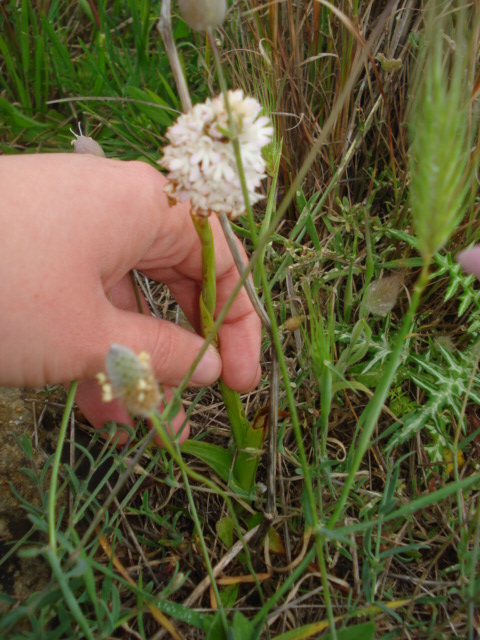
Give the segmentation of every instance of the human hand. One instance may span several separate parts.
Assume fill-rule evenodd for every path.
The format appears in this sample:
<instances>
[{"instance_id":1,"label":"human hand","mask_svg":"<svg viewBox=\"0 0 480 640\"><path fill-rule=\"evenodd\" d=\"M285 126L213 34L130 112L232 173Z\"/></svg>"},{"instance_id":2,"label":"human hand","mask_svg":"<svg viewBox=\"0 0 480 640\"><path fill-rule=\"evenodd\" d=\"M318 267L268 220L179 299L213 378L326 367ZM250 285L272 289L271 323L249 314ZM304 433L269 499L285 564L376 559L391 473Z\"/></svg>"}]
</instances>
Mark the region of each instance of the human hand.
<instances>
[{"instance_id":1,"label":"human hand","mask_svg":"<svg viewBox=\"0 0 480 640\"><path fill-rule=\"evenodd\" d=\"M190 217L188 203L169 208L163 189L165 178L153 168L141 162L123 162L87 155L65 154L0 156L0 221L2 233L0 296L3 312L0 322L0 385L39 386L79 379L77 401L84 414L97 429L109 420L133 425L126 410L118 401L103 405L100 388L92 378L104 368L105 355L112 343L122 344L137 353L144 350L150 354L155 375L169 396L169 387L178 385L187 372L203 343L203 338L170 322L139 313L129 274L130 269L136 269L153 279L166 284L197 331L200 325L198 306L202 277L201 247ZM220 353L208 348L190 382L200 386L212 384L221 375L229 387L240 392L253 389L259 381L260 322L242 288L219 331ZM222 308L238 280L238 273L217 220L212 218L217 265L217 312ZM186 419L182 410L171 423L176 432ZM119 432L118 443L126 442L127 434ZM188 436L188 424L182 433L182 441Z\"/></svg>"}]
</instances>

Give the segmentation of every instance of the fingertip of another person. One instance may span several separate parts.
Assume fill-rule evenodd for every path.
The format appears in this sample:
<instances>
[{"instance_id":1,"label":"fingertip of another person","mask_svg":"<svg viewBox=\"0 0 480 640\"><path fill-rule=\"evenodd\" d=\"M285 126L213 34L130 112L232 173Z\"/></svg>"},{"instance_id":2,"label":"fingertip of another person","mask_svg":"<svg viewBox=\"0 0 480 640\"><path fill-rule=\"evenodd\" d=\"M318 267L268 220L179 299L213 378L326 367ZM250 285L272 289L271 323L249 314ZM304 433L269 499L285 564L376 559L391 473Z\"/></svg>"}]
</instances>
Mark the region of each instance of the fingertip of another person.
<instances>
[{"instance_id":1,"label":"fingertip of another person","mask_svg":"<svg viewBox=\"0 0 480 640\"><path fill-rule=\"evenodd\" d=\"M480 276L480 246L476 246L472 248L462 251L457 255L456 260L460 265L464 271Z\"/></svg>"}]
</instances>

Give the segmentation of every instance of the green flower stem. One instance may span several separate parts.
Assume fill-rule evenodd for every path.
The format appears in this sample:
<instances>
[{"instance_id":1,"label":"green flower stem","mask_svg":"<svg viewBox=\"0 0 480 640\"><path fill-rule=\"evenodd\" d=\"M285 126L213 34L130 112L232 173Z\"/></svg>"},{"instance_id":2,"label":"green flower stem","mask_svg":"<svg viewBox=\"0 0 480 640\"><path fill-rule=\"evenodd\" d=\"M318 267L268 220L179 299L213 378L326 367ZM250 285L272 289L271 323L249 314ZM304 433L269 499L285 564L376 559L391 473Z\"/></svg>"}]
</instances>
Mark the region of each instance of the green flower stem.
<instances>
[{"instance_id":1,"label":"green flower stem","mask_svg":"<svg viewBox=\"0 0 480 640\"><path fill-rule=\"evenodd\" d=\"M249 425L239 394L230 389L221 379L219 385L231 426L237 452L233 473L234 480L244 491L249 492L254 484L264 437L263 430L255 428L255 424ZM202 334L207 337L214 324L214 316L216 301L215 254L211 227L207 217L198 216L192 213L192 220L202 245L202 290L200 300L200 309Z\"/></svg>"},{"instance_id":2,"label":"green flower stem","mask_svg":"<svg viewBox=\"0 0 480 640\"><path fill-rule=\"evenodd\" d=\"M247 183L242 161L240 145L228 98L227 84L223 72L219 55L212 32L210 29L207 33L212 48L218 77L226 108L232 144L239 178L249 223L251 239L257 249L258 237L252 209L250 202ZM269 424L270 429L267 477L267 502L265 514L269 518L273 518L275 514L276 458L276 451L278 427L278 361L275 349L272 348L272 364L270 386L271 390ZM264 309L250 280L246 277L244 284L251 301L268 333L271 339L271 319ZM242 277L245 269L242 259L239 255L229 222L225 214L220 214L222 227L239 272ZM246 438L250 449L253 442L260 444L259 434L251 428ZM263 267L264 249L257 264L262 274L263 287L270 285L266 284L266 277ZM258 460L252 459L251 464L258 465ZM277 155L277 170L281 156ZM253 457L258 459L259 453L255 452ZM240 465L243 461L238 459L236 464Z\"/></svg>"},{"instance_id":3,"label":"green flower stem","mask_svg":"<svg viewBox=\"0 0 480 640\"><path fill-rule=\"evenodd\" d=\"M354 444L353 460L341 494L338 500L333 514L328 523L328 528L332 529L342 514L349 495L354 485L356 473L358 472L364 456L370 444L372 436L387 395L400 362L407 337L411 330L416 312L423 292L428 282L429 260L424 262L421 272L415 284L410 305L401 328L397 336L395 345L391 354L380 382L376 390L359 419L358 429L361 433L358 443Z\"/></svg>"},{"instance_id":4,"label":"green flower stem","mask_svg":"<svg viewBox=\"0 0 480 640\"><path fill-rule=\"evenodd\" d=\"M216 289L215 256L214 245L212 232L208 217L195 215L192 211L191 216L196 231L201 243L202 267L202 286L200 302L201 329L204 337L208 334L213 325L213 319L216 303Z\"/></svg>"}]
</instances>

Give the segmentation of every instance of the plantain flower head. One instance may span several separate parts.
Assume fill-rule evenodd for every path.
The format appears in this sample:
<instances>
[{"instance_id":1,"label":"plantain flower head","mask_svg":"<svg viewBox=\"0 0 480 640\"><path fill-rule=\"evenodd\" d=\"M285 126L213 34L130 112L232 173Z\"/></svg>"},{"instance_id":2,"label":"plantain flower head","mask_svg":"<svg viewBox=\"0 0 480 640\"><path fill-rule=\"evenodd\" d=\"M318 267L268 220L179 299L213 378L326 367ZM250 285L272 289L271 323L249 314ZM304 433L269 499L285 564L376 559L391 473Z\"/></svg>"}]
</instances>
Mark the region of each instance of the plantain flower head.
<instances>
[{"instance_id":1,"label":"plantain flower head","mask_svg":"<svg viewBox=\"0 0 480 640\"><path fill-rule=\"evenodd\" d=\"M403 282L403 278L400 274L396 274L389 276L385 276L371 283L366 292L363 302L365 308L370 314L381 316L386 316L394 307L397 301Z\"/></svg>"},{"instance_id":2,"label":"plantain flower head","mask_svg":"<svg viewBox=\"0 0 480 640\"><path fill-rule=\"evenodd\" d=\"M105 362L106 374L98 373L97 379L102 388L102 398L104 402L110 402L115 398L119 398L133 415L144 417L149 417L159 404L161 397L151 366L150 355L143 351L138 355L126 347L114 343L108 351Z\"/></svg>"},{"instance_id":3,"label":"plantain flower head","mask_svg":"<svg viewBox=\"0 0 480 640\"><path fill-rule=\"evenodd\" d=\"M193 29L199 31L205 31L222 25L224 21L226 12L226 0L179 0L179 5L180 11L185 22Z\"/></svg>"},{"instance_id":4,"label":"plantain flower head","mask_svg":"<svg viewBox=\"0 0 480 640\"><path fill-rule=\"evenodd\" d=\"M171 203L191 201L193 213L202 216L224 212L232 219L245 213L245 204L238 174L233 145L230 137L227 111L223 95L196 105L187 113L180 116L174 125L168 129L166 135L170 144L163 149L163 156L159 163L168 173L169 184L164 189ZM256 99L244 96L242 90L228 91L228 100L239 143L250 203L254 204L264 197L256 191L265 177L266 164L262 154L262 148L272 141L273 128L268 118L261 115L262 107Z\"/></svg>"}]
</instances>

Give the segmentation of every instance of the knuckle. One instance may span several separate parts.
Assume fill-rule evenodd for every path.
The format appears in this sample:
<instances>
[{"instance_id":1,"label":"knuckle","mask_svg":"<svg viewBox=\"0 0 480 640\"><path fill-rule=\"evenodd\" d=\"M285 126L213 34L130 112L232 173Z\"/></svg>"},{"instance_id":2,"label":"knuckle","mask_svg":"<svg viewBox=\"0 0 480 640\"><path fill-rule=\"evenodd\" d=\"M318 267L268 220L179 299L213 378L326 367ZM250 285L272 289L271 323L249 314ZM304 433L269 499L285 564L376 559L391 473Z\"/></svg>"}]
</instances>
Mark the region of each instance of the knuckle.
<instances>
[{"instance_id":1,"label":"knuckle","mask_svg":"<svg viewBox=\"0 0 480 640\"><path fill-rule=\"evenodd\" d=\"M163 181L160 172L148 163L140 161L130 161L127 165L132 177L132 182L136 184L137 188L149 196L157 196L163 192Z\"/></svg>"},{"instance_id":2,"label":"knuckle","mask_svg":"<svg viewBox=\"0 0 480 640\"><path fill-rule=\"evenodd\" d=\"M170 381L168 377L171 373L170 369L172 364L175 360L175 353L173 336L167 321L160 321L154 338L152 344L152 351L151 355L154 366L155 372L159 382L166 382Z\"/></svg>"}]
</instances>

